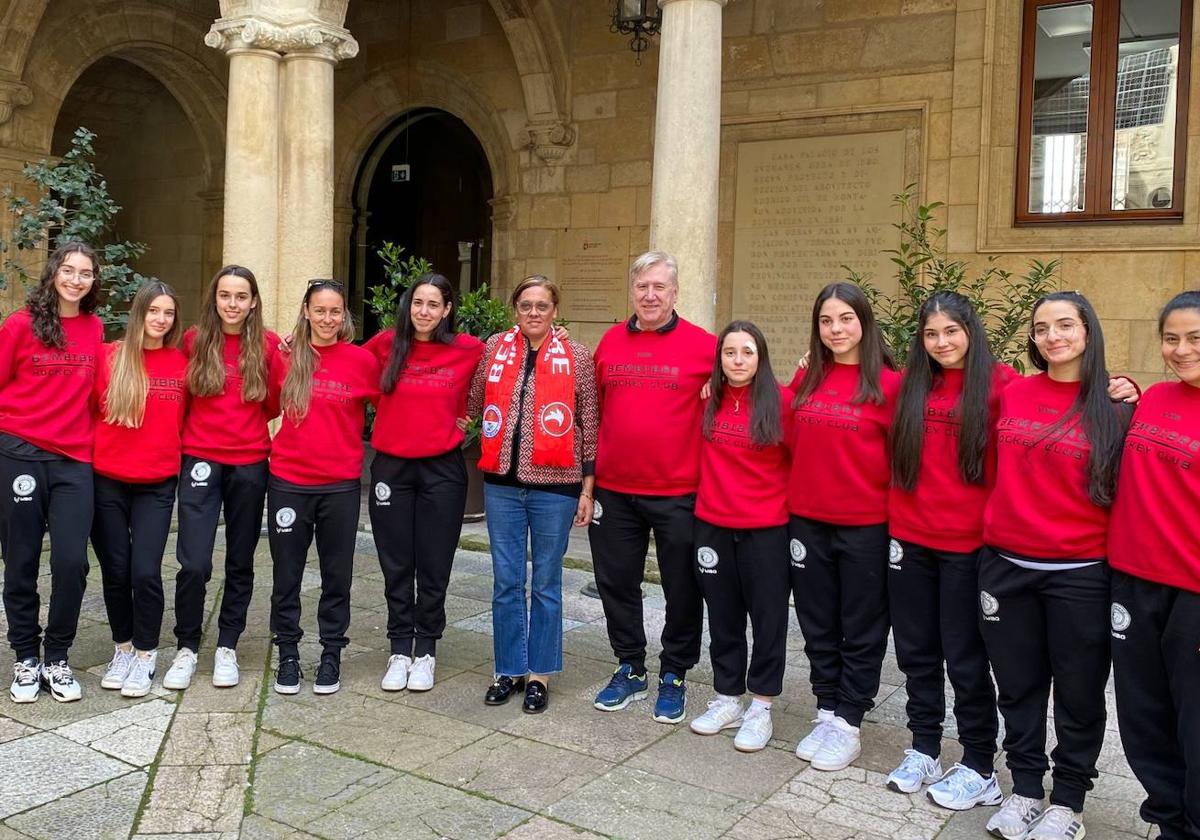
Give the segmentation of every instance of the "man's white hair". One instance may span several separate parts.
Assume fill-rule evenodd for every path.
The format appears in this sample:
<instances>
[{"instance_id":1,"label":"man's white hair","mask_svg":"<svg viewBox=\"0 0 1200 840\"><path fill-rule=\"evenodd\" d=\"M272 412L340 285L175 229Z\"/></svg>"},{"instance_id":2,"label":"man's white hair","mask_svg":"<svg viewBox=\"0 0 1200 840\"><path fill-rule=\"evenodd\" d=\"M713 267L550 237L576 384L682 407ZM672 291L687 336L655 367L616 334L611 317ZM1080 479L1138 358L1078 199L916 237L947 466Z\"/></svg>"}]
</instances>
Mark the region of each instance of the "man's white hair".
<instances>
[{"instance_id":1,"label":"man's white hair","mask_svg":"<svg viewBox=\"0 0 1200 840\"><path fill-rule=\"evenodd\" d=\"M665 252L658 250L652 250L644 253L635 259L630 269L630 284L635 283L641 274L658 265L663 265L667 268L671 283L678 289L678 267L676 259Z\"/></svg>"}]
</instances>

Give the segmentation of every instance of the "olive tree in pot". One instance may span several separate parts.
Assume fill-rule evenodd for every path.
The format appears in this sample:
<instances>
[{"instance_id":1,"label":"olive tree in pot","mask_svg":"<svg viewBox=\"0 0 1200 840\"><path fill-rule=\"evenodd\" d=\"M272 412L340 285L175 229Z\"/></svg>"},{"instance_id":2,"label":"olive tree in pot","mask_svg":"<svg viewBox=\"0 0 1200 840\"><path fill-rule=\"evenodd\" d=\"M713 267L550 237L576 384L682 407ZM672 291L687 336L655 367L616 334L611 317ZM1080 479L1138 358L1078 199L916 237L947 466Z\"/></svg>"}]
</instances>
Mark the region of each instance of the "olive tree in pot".
<instances>
[{"instance_id":1,"label":"olive tree in pot","mask_svg":"<svg viewBox=\"0 0 1200 840\"><path fill-rule=\"evenodd\" d=\"M364 302L377 318L382 330L395 326L398 302L406 289L420 276L432 270L430 263L424 259L412 256L404 257L402 248L386 241L378 252L384 264L386 283L373 287ZM509 329L513 323L504 302L491 297L486 283L476 289L461 295L455 315L456 327L459 331L484 340L497 333ZM463 444L464 457L467 465L468 486L465 519L478 520L483 514L483 477L477 466L480 455L480 422L475 418L468 426ZM368 426L373 420L373 411L368 418Z\"/></svg>"}]
</instances>

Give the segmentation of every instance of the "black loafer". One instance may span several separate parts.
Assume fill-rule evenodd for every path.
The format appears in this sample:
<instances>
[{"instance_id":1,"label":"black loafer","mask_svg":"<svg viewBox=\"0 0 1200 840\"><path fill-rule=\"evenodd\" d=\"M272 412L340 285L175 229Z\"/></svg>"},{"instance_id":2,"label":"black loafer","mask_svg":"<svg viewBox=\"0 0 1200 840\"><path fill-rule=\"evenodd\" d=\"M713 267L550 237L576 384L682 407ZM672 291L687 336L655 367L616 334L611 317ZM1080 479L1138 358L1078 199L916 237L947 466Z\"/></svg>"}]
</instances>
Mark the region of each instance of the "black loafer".
<instances>
[{"instance_id":1,"label":"black loafer","mask_svg":"<svg viewBox=\"0 0 1200 840\"><path fill-rule=\"evenodd\" d=\"M537 714L545 711L548 705L548 687L540 681L530 680L526 688L523 706L523 712L530 714Z\"/></svg>"},{"instance_id":2,"label":"black loafer","mask_svg":"<svg viewBox=\"0 0 1200 840\"><path fill-rule=\"evenodd\" d=\"M525 677L519 677L515 679L509 676L500 675L496 677L493 683L486 692L484 701L486 705L497 706L507 703L514 691L521 691L525 686Z\"/></svg>"}]
</instances>

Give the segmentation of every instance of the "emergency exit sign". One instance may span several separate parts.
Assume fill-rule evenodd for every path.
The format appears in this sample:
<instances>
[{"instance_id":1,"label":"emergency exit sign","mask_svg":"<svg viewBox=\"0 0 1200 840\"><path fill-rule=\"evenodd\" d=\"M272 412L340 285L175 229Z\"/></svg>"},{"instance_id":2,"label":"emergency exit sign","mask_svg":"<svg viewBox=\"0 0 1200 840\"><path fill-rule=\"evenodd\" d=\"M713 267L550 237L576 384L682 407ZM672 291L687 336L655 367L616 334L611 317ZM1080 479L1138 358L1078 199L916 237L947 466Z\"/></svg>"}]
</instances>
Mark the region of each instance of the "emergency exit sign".
<instances>
[{"instance_id":1,"label":"emergency exit sign","mask_svg":"<svg viewBox=\"0 0 1200 840\"><path fill-rule=\"evenodd\" d=\"M409 164L398 164L391 167L391 181L394 183L408 183L411 179L411 169Z\"/></svg>"}]
</instances>

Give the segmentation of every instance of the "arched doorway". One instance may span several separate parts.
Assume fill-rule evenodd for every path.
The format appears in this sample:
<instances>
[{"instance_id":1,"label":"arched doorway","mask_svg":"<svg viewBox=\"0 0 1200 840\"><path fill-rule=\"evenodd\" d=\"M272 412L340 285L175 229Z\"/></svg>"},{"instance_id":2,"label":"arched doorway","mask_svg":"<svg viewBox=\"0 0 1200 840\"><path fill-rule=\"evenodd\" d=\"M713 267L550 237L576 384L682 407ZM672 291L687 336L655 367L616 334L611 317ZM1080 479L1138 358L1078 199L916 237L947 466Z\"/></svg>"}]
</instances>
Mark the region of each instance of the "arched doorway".
<instances>
[{"instance_id":1,"label":"arched doorway","mask_svg":"<svg viewBox=\"0 0 1200 840\"><path fill-rule=\"evenodd\" d=\"M407 112L382 131L369 148L360 167L354 189L354 218L350 247L350 289L352 305L364 327L359 334L368 337L378 330L377 320L362 306L367 290L383 281L384 271L378 251L386 241L403 247L405 255L424 257L462 292L490 281L492 234L490 201L493 195L491 170L480 142L462 120L441 109L421 108Z\"/></svg>"},{"instance_id":2,"label":"arched doorway","mask_svg":"<svg viewBox=\"0 0 1200 840\"><path fill-rule=\"evenodd\" d=\"M56 119L51 148L52 155L62 155L69 147L73 131L82 125L96 134L96 168L107 180L110 194L122 208L115 220L114 237L147 243L149 251L133 267L143 274L158 277L175 288L180 297L181 318L186 322L194 321L205 277L203 263L205 216L202 194L206 187L206 163L199 137L179 102L157 78L133 63L111 55L92 63L71 86Z\"/></svg>"}]
</instances>

